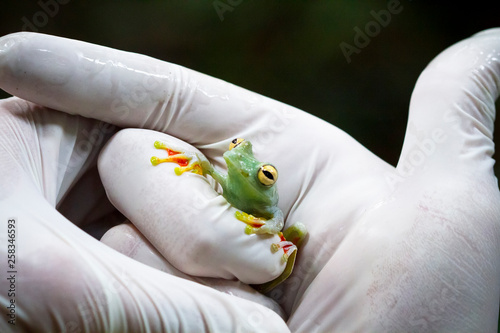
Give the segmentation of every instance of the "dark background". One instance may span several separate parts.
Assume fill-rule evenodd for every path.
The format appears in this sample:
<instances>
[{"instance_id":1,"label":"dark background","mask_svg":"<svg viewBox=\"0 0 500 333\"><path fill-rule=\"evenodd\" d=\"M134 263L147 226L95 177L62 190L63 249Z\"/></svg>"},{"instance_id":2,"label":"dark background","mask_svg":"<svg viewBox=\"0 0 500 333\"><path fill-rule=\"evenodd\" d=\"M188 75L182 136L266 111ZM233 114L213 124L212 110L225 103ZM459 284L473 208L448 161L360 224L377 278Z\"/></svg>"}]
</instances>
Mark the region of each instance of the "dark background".
<instances>
[{"instance_id":1,"label":"dark background","mask_svg":"<svg viewBox=\"0 0 500 333\"><path fill-rule=\"evenodd\" d=\"M2 0L0 17L0 35L23 30L34 30L145 54L182 65L217 77L305 110L341 128L389 163L396 165L403 141L411 92L420 73L435 56L450 45L479 31L500 25L499 1L460 2L400 0L401 12L392 16L389 22L348 63L339 46L343 42L353 45L356 26L363 30L366 24L374 20L371 11L378 12L387 9L388 1L348 0L328 1L212 0L208 1L122 0L44 0L38 1ZM500 169L497 163L496 174L500 175ZM0 97L7 97L6 93L0 92Z\"/></svg>"},{"instance_id":2,"label":"dark background","mask_svg":"<svg viewBox=\"0 0 500 333\"><path fill-rule=\"evenodd\" d=\"M375 20L370 11L387 10L390 1L292 1L213 0L209 1L121 0L43 0L37 1L3 0L0 24L0 35L23 30L32 30L91 42L116 48L145 54L182 65L225 80L305 110L341 128L389 163L396 165L403 141L411 92L421 71L438 53L454 43L484 29L500 26L499 1L470 3L400 0L400 13L391 15L390 21L357 54L353 52L349 64L340 47L342 42L354 45L355 27L365 30L366 24ZM0 97L8 96L1 91ZM497 176L500 170L497 164Z\"/></svg>"}]
</instances>

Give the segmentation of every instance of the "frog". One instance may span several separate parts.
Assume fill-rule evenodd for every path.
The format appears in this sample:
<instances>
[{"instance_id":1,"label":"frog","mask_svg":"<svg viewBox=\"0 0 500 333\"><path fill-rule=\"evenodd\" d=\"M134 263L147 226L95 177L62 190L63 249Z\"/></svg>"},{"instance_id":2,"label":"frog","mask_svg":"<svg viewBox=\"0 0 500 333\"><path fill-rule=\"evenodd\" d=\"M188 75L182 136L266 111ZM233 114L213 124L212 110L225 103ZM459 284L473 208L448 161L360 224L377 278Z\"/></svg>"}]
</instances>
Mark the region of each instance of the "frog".
<instances>
[{"instance_id":1,"label":"frog","mask_svg":"<svg viewBox=\"0 0 500 333\"><path fill-rule=\"evenodd\" d=\"M165 150L168 156L161 158L154 156L150 160L153 167L169 161L178 165L174 170L175 174L180 175L189 172L203 176L210 175L222 188L222 196L236 209L235 218L245 224L244 232L249 235L254 234L263 234L279 235L280 241L271 245L271 252L275 253L283 249L282 261L287 264L282 274L274 280L260 285L254 285L255 289L265 293L284 281L292 272L298 248L302 243L307 235L307 230L304 224L297 222L284 231L284 214L278 206L279 197L276 183L278 179L278 171L273 164L257 160L253 153L253 147L250 141L240 138L234 138L229 144L229 148L223 155L227 168L226 174L218 170L202 155L195 152L190 152L158 140L154 142L154 148Z\"/></svg>"}]
</instances>

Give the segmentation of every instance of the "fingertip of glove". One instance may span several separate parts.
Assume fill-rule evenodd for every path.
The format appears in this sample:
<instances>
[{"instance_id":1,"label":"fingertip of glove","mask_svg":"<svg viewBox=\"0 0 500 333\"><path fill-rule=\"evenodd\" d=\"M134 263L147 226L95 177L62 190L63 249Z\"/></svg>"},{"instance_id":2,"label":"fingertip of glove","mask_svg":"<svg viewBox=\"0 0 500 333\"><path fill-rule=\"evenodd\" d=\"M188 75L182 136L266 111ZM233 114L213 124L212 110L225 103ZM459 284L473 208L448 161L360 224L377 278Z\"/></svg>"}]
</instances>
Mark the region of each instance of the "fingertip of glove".
<instances>
[{"instance_id":1,"label":"fingertip of glove","mask_svg":"<svg viewBox=\"0 0 500 333\"><path fill-rule=\"evenodd\" d=\"M492 28L481 31L473 35L472 37L499 37L500 39L500 27L494 27L496 28Z\"/></svg>"},{"instance_id":2,"label":"fingertip of glove","mask_svg":"<svg viewBox=\"0 0 500 333\"><path fill-rule=\"evenodd\" d=\"M7 53L15 45L20 41L25 39L32 33L24 32L16 32L18 33L13 33L0 37L0 55L3 55Z\"/></svg>"},{"instance_id":3,"label":"fingertip of glove","mask_svg":"<svg viewBox=\"0 0 500 333\"><path fill-rule=\"evenodd\" d=\"M2 37L0 37L0 77L4 75L7 62L8 55L16 43L22 36L23 33L12 33L14 34L9 34Z\"/></svg>"},{"instance_id":4,"label":"fingertip of glove","mask_svg":"<svg viewBox=\"0 0 500 333\"><path fill-rule=\"evenodd\" d=\"M0 37L0 69L3 69L6 64L7 64L6 60L9 54L15 51L16 47L32 37L40 34L29 32L18 32L14 33L11 33Z\"/></svg>"}]
</instances>

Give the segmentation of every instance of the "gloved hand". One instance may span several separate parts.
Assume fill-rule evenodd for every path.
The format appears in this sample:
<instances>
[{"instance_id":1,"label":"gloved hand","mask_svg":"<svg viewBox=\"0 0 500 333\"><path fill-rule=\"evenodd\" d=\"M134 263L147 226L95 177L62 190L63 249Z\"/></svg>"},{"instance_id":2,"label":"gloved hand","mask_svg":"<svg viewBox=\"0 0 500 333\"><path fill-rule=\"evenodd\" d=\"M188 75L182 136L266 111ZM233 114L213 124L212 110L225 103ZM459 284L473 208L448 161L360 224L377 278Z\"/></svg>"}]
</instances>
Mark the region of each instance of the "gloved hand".
<instances>
[{"instance_id":1,"label":"gloved hand","mask_svg":"<svg viewBox=\"0 0 500 333\"><path fill-rule=\"evenodd\" d=\"M17 98L0 101L0 216L2 228L0 242L0 252L3 259L0 298L3 309L0 332L198 332L202 331L251 332L255 331L288 332L281 309L276 303L240 282L217 279L197 279L187 276L162 260L146 262L157 270L126 257L88 235L72 222L81 226L106 221L110 209L103 204L105 197L95 166L98 154L103 144L116 130L109 124L96 120L54 111ZM17 47L22 47L22 34L0 39L0 85L14 83L8 73L12 68ZM118 249L141 239L136 230L124 224L106 235L106 243L113 244L113 231L121 236L128 235L127 241L113 246ZM281 266L279 258L260 256L271 265L256 268L266 277L268 267ZM157 254L153 248L135 246L134 256L142 254L148 258ZM56 79L48 69L42 76L53 83ZM43 69L35 63L42 59L31 58L28 54L26 60L39 69ZM254 242L253 249L264 249L266 242ZM57 211L56 207L73 217L71 222ZM239 261L235 266L244 267ZM34 36L34 41L43 36ZM47 66L58 66L52 62Z\"/></svg>"},{"instance_id":2,"label":"gloved hand","mask_svg":"<svg viewBox=\"0 0 500 333\"><path fill-rule=\"evenodd\" d=\"M450 48L432 62L419 79L411 101L409 124L401 157L397 169L385 163L337 128L291 107L181 67L142 56L43 35L25 34L8 36L0 41L0 85L5 90L40 105L109 122L119 126L147 128L170 134L193 145L218 164L229 139L241 136L251 140L261 159L274 162L280 173L280 205L289 224L299 220L308 226L309 238L300 251L293 276L269 295L284 307L289 317L287 324L292 331L493 331L497 323L500 275L499 262L500 195L492 167L494 102L498 94L500 30L484 31ZM74 312L74 299L90 300L103 289L100 277L122 269L147 299L125 292L107 302L97 323L108 324L128 311L126 318L134 323L153 323L149 305L161 306L161 315L179 305L162 303L157 298L175 299L180 285L187 283L132 262L87 237L61 217L39 221L32 215L33 238L49 232L43 239L63 244L64 254L56 245L42 248L52 256L69 258L64 271L58 264L48 273L58 273L58 283L81 285L77 293L62 300L61 293L43 291L40 283L33 286L29 298L43 294L57 315L49 318L79 318ZM126 239L134 239L130 244L147 248L147 243L135 229L122 227L107 237L107 243L134 257L133 247L124 244ZM110 145L109 155L127 153L126 149L119 151L121 144L138 153L143 144L133 144L150 133L128 130L118 134ZM8 216L19 215L29 193L40 198L40 190L24 191L26 180L22 185L24 202L10 195L7 207L2 199L2 213L14 209ZM200 307L190 312L183 308L162 318L165 324L177 322L175 318L200 317ZM200 289L202 304L208 304L221 295L191 283L191 296ZM182 196L208 186L197 177L189 185L176 188ZM153 188L158 200L151 203L152 210L160 202L174 214L176 207L162 200L162 189ZM245 319L237 307L236 314L225 314L224 318L235 324ZM273 331L280 320L274 316L272 320L254 321ZM12 153L2 158L2 170L20 170L5 162ZM220 308L201 309L206 318L211 318ZM35 253L21 254L36 269ZM157 258L158 253L144 251L143 262ZM115 177L133 187L134 179L125 180L124 173ZM115 204L130 202L125 193ZM29 245L41 254L39 243ZM20 236L28 238L28 231L20 230ZM199 206L208 212L213 206ZM81 273L83 278L67 279ZM33 172L23 178L36 177Z\"/></svg>"}]
</instances>

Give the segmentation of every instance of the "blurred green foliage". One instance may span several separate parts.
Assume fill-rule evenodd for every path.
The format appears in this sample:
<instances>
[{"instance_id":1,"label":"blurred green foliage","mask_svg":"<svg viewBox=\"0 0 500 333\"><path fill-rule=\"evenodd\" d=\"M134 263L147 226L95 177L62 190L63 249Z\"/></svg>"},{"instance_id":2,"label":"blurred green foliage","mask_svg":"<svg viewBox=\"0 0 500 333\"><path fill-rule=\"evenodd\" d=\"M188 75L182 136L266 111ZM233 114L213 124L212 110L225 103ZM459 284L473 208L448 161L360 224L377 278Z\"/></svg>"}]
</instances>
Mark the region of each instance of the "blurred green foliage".
<instances>
[{"instance_id":1,"label":"blurred green foliage","mask_svg":"<svg viewBox=\"0 0 500 333\"><path fill-rule=\"evenodd\" d=\"M373 11L385 10L392 1L272 1L222 0L207 1L123 0L102 1L92 0L43 0L37 1L3 0L0 24L0 34L23 30L33 30L83 40L116 48L146 54L206 73L295 106L315 115L343 129L373 152L393 165L397 163L404 136L409 101L416 79L429 61L448 46L481 30L500 25L495 2L490 5L483 1L480 8L471 8L471 3L449 5L442 2L399 0L400 13L392 15L388 24L379 31L359 53L352 53L349 64L339 46L343 42L353 44L356 27L364 30L366 24L374 20Z\"/></svg>"}]
</instances>

